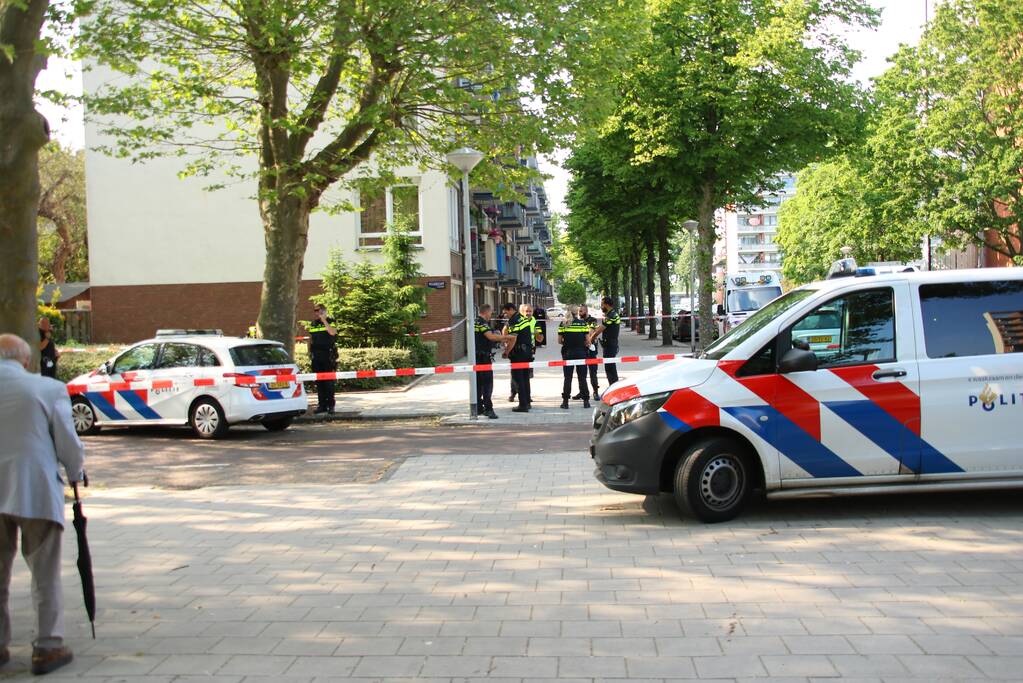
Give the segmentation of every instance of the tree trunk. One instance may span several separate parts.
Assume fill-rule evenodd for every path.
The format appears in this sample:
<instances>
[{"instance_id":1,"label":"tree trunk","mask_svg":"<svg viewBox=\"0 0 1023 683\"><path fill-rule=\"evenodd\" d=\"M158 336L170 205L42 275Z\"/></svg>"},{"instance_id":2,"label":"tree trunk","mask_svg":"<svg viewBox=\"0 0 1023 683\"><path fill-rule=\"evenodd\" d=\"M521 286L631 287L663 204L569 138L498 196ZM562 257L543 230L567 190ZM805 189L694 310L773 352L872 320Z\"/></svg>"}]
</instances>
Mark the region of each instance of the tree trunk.
<instances>
[{"instance_id":1,"label":"tree trunk","mask_svg":"<svg viewBox=\"0 0 1023 683\"><path fill-rule=\"evenodd\" d=\"M311 207L308 202L291 196L274 202L262 202L261 211L264 225L266 253L263 284L257 328L261 337L282 342L290 354L293 354L296 328L296 311L299 301L299 291L307 243Z\"/></svg>"},{"instance_id":2,"label":"tree trunk","mask_svg":"<svg viewBox=\"0 0 1023 683\"><path fill-rule=\"evenodd\" d=\"M703 349L710 345L717 337L717 325L714 319L713 298L715 283L713 273L714 248L716 240L716 227L714 219L713 188L709 183L704 185L699 205L696 252L699 301L699 348Z\"/></svg>"},{"instance_id":3,"label":"tree trunk","mask_svg":"<svg viewBox=\"0 0 1023 683\"><path fill-rule=\"evenodd\" d=\"M657 315L657 307L655 301L655 291L654 272L656 267L655 262L655 256L654 241L652 237L647 239L645 247L646 249L646 264L645 271L646 277L647 299L649 315L653 316ZM657 330L658 318L652 317L650 320L650 325L648 333L648 338L652 340L657 339Z\"/></svg>"},{"instance_id":4,"label":"tree trunk","mask_svg":"<svg viewBox=\"0 0 1023 683\"><path fill-rule=\"evenodd\" d=\"M630 263L624 262L621 269L623 298L623 317L631 318L632 314L632 292L630 272ZM623 325L630 330L632 326L632 321L627 319Z\"/></svg>"},{"instance_id":5,"label":"tree trunk","mask_svg":"<svg viewBox=\"0 0 1023 683\"><path fill-rule=\"evenodd\" d=\"M54 219L55 230L59 239L59 244L54 252L53 261L50 268L55 283L60 284L67 282L67 264L74 250L69 227L63 219Z\"/></svg>"},{"instance_id":6,"label":"tree trunk","mask_svg":"<svg viewBox=\"0 0 1023 683\"><path fill-rule=\"evenodd\" d=\"M611 279L608 295L613 301L613 307L618 310L619 306L619 283L620 269L616 268L612 270Z\"/></svg>"},{"instance_id":7,"label":"tree trunk","mask_svg":"<svg viewBox=\"0 0 1023 683\"><path fill-rule=\"evenodd\" d=\"M644 334L645 330L644 293L642 271L640 258L641 252L641 245L638 245L633 257L633 268L636 300L637 318L635 330L638 334Z\"/></svg>"},{"instance_id":8,"label":"tree trunk","mask_svg":"<svg viewBox=\"0 0 1023 683\"><path fill-rule=\"evenodd\" d=\"M33 350L33 368L38 365L38 334L36 330L36 291L38 283L38 254L37 211L40 193L38 169L38 151L49 139L47 120L35 110L33 100L36 77L45 65L45 57L35 52L48 2L44 0L29 0L23 3L0 0L0 44L14 49L13 62L0 52L0 332L17 334L29 342Z\"/></svg>"},{"instance_id":9,"label":"tree trunk","mask_svg":"<svg viewBox=\"0 0 1023 683\"><path fill-rule=\"evenodd\" d=\"M661 304L662 314L670 317L662 318L662 346L673 346L672 329L673 325L671 305L671 288L669 264L670 257L669 228L667 220L662 220L659 226L657 238L659 249L658 270L661 293Z\"/></svg>"}]
</instances>

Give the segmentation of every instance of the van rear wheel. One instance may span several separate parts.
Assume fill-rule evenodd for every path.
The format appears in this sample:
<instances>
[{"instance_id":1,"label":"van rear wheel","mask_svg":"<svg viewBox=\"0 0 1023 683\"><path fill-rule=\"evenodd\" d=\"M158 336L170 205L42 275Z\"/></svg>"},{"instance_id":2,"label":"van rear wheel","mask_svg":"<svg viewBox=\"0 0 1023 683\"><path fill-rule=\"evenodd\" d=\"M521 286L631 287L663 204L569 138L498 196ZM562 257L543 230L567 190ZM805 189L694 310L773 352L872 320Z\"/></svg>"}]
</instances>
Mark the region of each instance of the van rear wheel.
<instances>
[{"instance_id":1,"label":"van rear wheel","mask_svg":"<svg viewBox=\"0 0 1023 683\"><path fill-rule=\"evenodd\" d=\"M702 521L711 523L731 520L738 516L748 499L752 489L753 473L746 452L734 441L724 437L713 437L697 443L690 448L680 461L676 469L674 480L674 494L679 507Z\"/></svg>"}]
</instances>

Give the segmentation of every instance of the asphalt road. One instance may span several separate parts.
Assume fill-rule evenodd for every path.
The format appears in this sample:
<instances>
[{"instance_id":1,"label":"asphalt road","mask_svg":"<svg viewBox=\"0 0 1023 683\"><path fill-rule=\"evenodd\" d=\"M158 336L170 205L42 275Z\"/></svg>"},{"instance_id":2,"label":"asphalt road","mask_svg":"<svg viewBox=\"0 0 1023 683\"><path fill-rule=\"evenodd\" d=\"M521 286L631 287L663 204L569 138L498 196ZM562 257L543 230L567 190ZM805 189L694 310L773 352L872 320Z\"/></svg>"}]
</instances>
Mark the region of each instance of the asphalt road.
<instances>
[{"instance_id":1,"label":"asphalt road","mask_svg":"<svg viewBox=\"0 0 1023 683\"><path fill-rule=\"evenodd\" d=\"M144 486L175 489L200 488L207 486L312 483L370 483L387 477L408 457L442 454L496 453L509 455L538 453L555 449L560 452L587 449L590 431L587 425L503 426L486 420L477 426L442 426L435 421L423 420L406 422L338 421L327 423L298 423L282 433L270 433L258 425L233 426L225 440L209 441L196 440L187 428L108 429L84 439L90 486L106 488Z\"/></svg>"}]
</instances>

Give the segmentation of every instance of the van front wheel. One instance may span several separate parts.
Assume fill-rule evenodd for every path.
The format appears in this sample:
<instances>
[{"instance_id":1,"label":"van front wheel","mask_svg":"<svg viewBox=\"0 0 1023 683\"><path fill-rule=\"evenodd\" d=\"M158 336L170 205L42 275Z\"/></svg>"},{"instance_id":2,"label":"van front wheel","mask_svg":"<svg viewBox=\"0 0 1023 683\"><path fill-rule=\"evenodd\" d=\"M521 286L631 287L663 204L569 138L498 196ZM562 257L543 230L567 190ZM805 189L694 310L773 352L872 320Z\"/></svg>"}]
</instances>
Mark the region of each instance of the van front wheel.
<instances>
[{"instance_id":1,"label":"van front wheel","mask_svg":"<svg viewBox=\"0 0 1023 683\"><path fill-rule=\"evenodd\" d=\"M751 470L749 461L741 447L729 438L714 437L695 443L679 461L674 478L674 494L679 507L704 522L720 522L734 519L741 511L748 499L752 488Z\"/></svg>"}]
</instances>

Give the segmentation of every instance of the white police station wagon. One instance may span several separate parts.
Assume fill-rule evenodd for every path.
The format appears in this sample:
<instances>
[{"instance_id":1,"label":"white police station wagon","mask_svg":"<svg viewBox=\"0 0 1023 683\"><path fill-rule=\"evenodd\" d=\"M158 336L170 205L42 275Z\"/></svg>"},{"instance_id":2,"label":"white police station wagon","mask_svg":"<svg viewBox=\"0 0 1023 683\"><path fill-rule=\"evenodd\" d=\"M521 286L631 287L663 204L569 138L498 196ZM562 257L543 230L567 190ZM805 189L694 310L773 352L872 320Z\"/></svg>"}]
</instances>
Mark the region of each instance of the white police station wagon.
<instances>
[{"instance_id":1,"label":"white police station wagon","mask_svg":"<svg viewBox=\"0 0 1023 683\"><path fill-rule=\"evenodd\" d=\"M768 498L1023 486L1023 269L1011 268L841 277L801 287L774 300L711 346L699 358L678 360L641 373L608 389L595 412L591 451L596 463L596 478L611 489L642 494L673 492L681 507L708 523L735 518L753 489L764 489Z\"/></svg>"},{"instance_id":2,"label":"white police station wagon","mask_svg":"<svg viewBox=\"0 0 1023 683\"><path fill-rule=\"evenodd\" d=\"M235 380L245 376L294 376L298 370L281 343L266 340L225 337L218 331L167 330L158 332L155 338L137 343L94 371L76 378L68 384L75 427L79 434L93 433L104 426L167 425L189 425L197 437L205 439L224 437L231 423L258 422L271 432L284 430L307 409L307 400L302 383L285 379L240 385Z\"/></svg>"}]
</instances>

